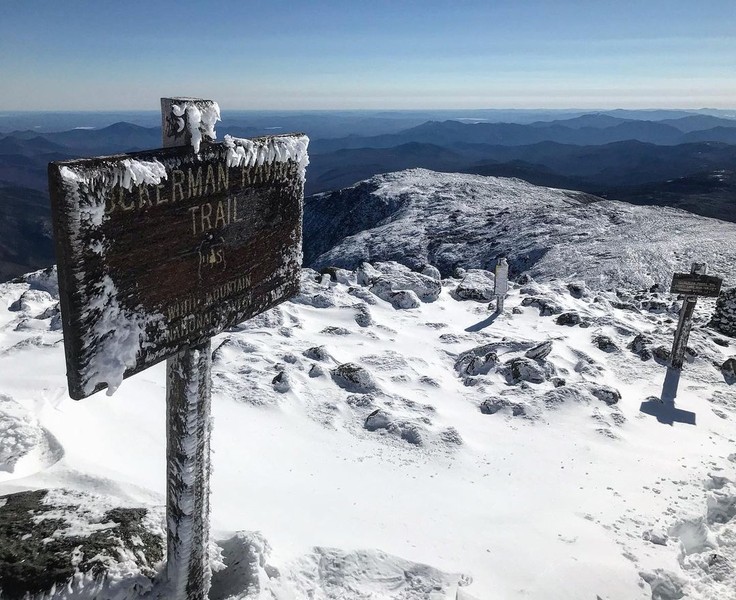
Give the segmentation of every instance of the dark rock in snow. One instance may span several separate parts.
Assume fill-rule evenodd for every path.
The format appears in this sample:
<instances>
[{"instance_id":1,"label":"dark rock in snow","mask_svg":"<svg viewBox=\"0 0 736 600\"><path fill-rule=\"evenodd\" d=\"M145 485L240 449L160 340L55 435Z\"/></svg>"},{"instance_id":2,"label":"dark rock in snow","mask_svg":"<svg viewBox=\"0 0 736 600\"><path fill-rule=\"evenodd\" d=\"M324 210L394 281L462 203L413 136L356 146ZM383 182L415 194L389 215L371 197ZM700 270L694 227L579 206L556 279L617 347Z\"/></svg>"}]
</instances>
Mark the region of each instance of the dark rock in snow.
<instances>
[{"instance_id":1,"label":"dark rock in snow","mask_svg":"<svg viewBox=\"0 0 736 600\"><path fill-rule=\"evenodd\" d=\"M584 282L572 282L567 285L567 287L570 293L574 298L579 299L588 294L587 288Z\"/></svg>"},{"instance_id":2,"label":"dark rock in snow","mask_svg":"<svg viewBox=\"0 0 736 600\"><path fill-rule=\"evenodd\" d=\"M716 302L716 306L711 320L709 326L725 335L736 338L736 287L722 291Z\"/></svg>"},{"instance_id":3,"label":"dark rock in snow","mask_svg":"<svg viewBox=\"0 0 736 600\"><path fill-rule=\"evenodd\" d=\"M320 331L320 333L331 335L350 335L351 331L343 327L333 326L329 326Z\"/></svg>"},{"instance_id":4,"label":"dark rock in snow","mask_svg":"<svg viewBox=\"0 0 736 600\"><path fill-rule=\"evenodd\" d=\"M486 414L494 414L507 408L512 415L513 416L527 416L526 408L522 403L513 402L503 398L496 397L494 398L487 398L481 403L480 408L481 413Z\"/></svg>"},{"instance_id":5,"label":"dark rock in snow","mask_svg":"<svg viewBox=\"0 0 736 600\"><path fill-rule=\"evenodd\" d=\"M526 351L525 356L531 359L540 360L545 358L551 353L552 347L552 341L548 340L537 345Z\"/></svg>"},{"instance_id":6,"label":"dark rock in snow","mask_svg":"<svg viewBox=\"0 0 736 600\"><path fill-rule=\"evenodd\" d=\"M455 361L455 368L458 373L470 375L478 375L487 373L497 365L498 359L496 352L496 344L486 344L461 353Z\"/></svg>"},{"instance_id":7,"label":"dark rock in snow","mask_svg":"<svg viewBox=\"0 0 736 600\"><path fill-rule=\"evenodd\" d=\"M281 371L272 379L272 383L277 392L283 393L287 392L291 389L290 380L288 375L285 371Z\"/></svg>"},{"instance_id":8,"label":"dark rock in snow","mask_svg":"<svg viewBox=\"0 0 736 600\"><path fill-rule=\"evenodd\" d=\"M361 327L371 327L374 323L370 310L365 303L361 303L354 306L356 312L354 318L355 322Z\"/></svg>"},{"instance_id":9,"label":"dark rock in snow","mask_svg":"<svg viewBox=\"0 0 736 600\"><path fill-rule=\"evenodd\" d=\"M613 405L618 403L621 398L620 392L611 386L601 385L591 385L589 388L591 394L608 405Z\"/></svg>"},{"instance_id":10,"label":"dark rock in snow","mask_svg":"<svg viewBox=\"0 0 736 600\"><path fill-rule=\"evenodd\" d=\"M649 312L658 313L663 313L667 311L670 305L669 303L661 300L653 299L648 300L641 301L641 308Z\"/></svg>"},{"instance_id":11,"label":"dark rock in snow","mask_svg":"<svg viewBox=\"0 0 736 600\"><path fill-rule=\"evenodd\" d=\"M444 443L452 445L462 445L463 441L462 437L455 427L451 426L443 430L440 434L440 438Z\"/></svg>"},{"instance_id":12,"label":"dark rock in snow","mask_svg":"<svg viewBox=\"0 0 736 600\"><path fill-rule=\"evenodd\" d=\"M557 317L556 322L558 325L565 326L572 326L577 325L581 323L580 315L576 312L572 311L568 311L561 314Z\"/></svg>"},{"instance_id":13,"label":"dark rock in snow","mask_svg":"<svg viewBox=\"0 0 736 600\"><path fill-rule=\"evenodd\" d=\"M628 346L631 351L643 360L647 360L651 359L653 355L650 347L653 343L653 339L649 336L645 334L637 334Z\"/></svg>"},{"instance_id":14,"label":"dark rock in snow","mask_svg":"<svg viewBox=\"0 0 736 600\"><path fill-rule=\"evenodd\" d=\"M508 381L512 383L518 383L524 381L532 383L541 383L545 381L546 377L544 370L540 366L530 359L523 357L510 359L505 365L507 371L506 376Z\"/></svg>"},{"instance_id":15,"label":"dark rock in snow","mask_svg":"<svg viewBox=\"0 0 736 600\"><path fill-rule=\"evenodd\" d=\"M325 346L321 345L322 346L316 346L308 349L303 352L304 356L310 359L324 362L334 360L330 354L327 351Z\"/></svg>"},{"instance_id":16,"label":"dark rock in snow","mask_svg":"<svg viewBox=\"0 0 736 600\"><path fill-rule=\"evenodd\" d=\"M671 353L670 349L663 345L659 345L651 350L653 356L657 362L664 364L668 363L670 359Z\"/></svg>"},{"instance_id":17,"label":"dark rock in snow","mask_svg":"<svg viewBox=\"0 0 736 600\"><path fill-rule=\"evenodd\" d=\"M524 306L533 306L539 309L540 316L549 316L562 313L562 308L556 303L548 298L540 297L527 297L522 300L521 305Z\"/></svg>"},{"instance_id":18,"label":"dark rock in snow","mask_svg":"<svg viewBox=\"0 0 736 600\"><path fill-rule=\"evenodd\" d=\"M721 371L726 381L730 385L736 383L736 357L729 357L721 366Z\"/></svg>"},{"instance_id":19,"label":"dark rock in snow","mask_svg":"<svg viewBox=\"0 0 736 600\"><path fill-rule=\"evenodd\" d=\"M598 335L593 338L593 343L601 350L605 352L611 353L619 351L619 347L615 343L609 336L603 335Z\"/></svg>"},{"instance_id":20,"label":"dark rock in snow","mask_svg":"<svg viewBox=\"0 0 736 600\"><path fill-rule=\"evenodd\" d=\"M365 393L373 391L378 387L375 380L369 371L362 366L352 363L344 363L331 370L331 374L334 381L342 388L352 392Z\"/></svg>"},{"instance_id":21,"label":"dark rock in snow","mask_svg":"<svg viewBox=\"0 0 736 600\"><path fill-rule=\"evenodd\" d=\"M492 273L484 270L475 269L467 272L454 291L454 296L460 300L470 300L486 302L494 298L494 292L495 278Z\"/></svg>"},{"instance_id":22,"label":"dark rock in snow","mask_svg":"<svg viewBox=\"0 0 736 600\"><path fill-rule=\"evenodd\" d=\"M412 444L420 446L423 442L422 435L419 426L413 423L402 421L395 421L389 413L382 409L376 409L367 417L364 423L364 428L369 431L375 431L384 430L399 437Z\"/></svg>"},{"instance_id":23,"label":"dark rock in snow","mask_svg":"<svg viewBox=\"0 0 736 600\"><path fill-rule=\"evenodd\" d=\"M141 596L151 589L157 563L163 559L165 546L163 523L150 516L147 508L115 507L111 500L85 493L57 489L20 492L0 497L0 587L3 599L12 600L50 595L51 589L68 590L73 594L93 593L96 598L131 598Z\"/></svg>"},{"instance_id":24,"label":"dark rock in snow","mask_svg":"<svg viewBox=\"0 0 736 600\"><path fill-rule=\"evenodd\" d=\"M319 365L317 364L313 364L310 369L308 373L309 377L312 378L320 377L324 375L325 373L324 369Z\"/></svg>"},{"instance_id":25,"label":"dark rock in snow","mask_svg":"<svg viewBox=\"0 0 736 600\"><path fill-rule=\"evenodd\" d=\"M410 290L400 290L388 293L385 299L391 303L394 308L399 309L407 309L418 308L421 304L420 299L414 291Z\"/></svg>"},{"instance_id":26,"label":"dark rock in snow","mask_svg":"<svg viewBox=\"0 0 736 600\"><path fill-rule=\"evenodd\" d=\"M550 380L554 387L556 388L561 387L566 385L566 381L564 378L558 377L552 377Z\"/></svg>"}]
</instances>

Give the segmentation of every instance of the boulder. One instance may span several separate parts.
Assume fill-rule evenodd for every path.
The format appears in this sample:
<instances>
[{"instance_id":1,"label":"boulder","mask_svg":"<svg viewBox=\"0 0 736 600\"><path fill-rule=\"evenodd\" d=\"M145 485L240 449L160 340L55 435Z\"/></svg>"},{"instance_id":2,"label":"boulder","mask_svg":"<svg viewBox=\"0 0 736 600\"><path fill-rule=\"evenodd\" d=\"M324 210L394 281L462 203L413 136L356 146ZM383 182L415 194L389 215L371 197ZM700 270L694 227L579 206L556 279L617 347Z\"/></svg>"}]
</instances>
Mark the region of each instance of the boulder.
<instances>
[{"instance_id":1,"label":"boulder","mask_svg":"<svg viewBox=\"0 0 736 600\"><path fill-rule=\"evenodd\" d=\"M620 392L611 386L603 385L591 385L589 389L592 395L610 406L618 403L621 398Z\"/></svg>"},{"instance_id":2,"label":"boulder","mask_svg":"<svg viewBox=\"0 0 736 600\"><path fill-rule=\"evenodd\" d=\"M495 278L492 273L484 270L474 269L467 272L454 291L454 296L460 300L470 300L482 302L487 302L494 298L494 292Z\"/></svg>"},{"instance_id":3,"label":"boulder","mask_svg":"<svg viewBox=\"0 0 736 600\"><path fill-rule=\"evenodd\" d=\"M503 398L496 397L485 399L480 406L481 413L486 414L495 414L500 411L507 409L514 416L525 416L527 413L526 408L522 403L513 402Z\"/></svg>"},{"instance_id":4,"label":"boulder","mask_svg":"<svg viewBox=\"0 0 736 600\"><path fill-rule=\"evenodd\" d=\"M461 374L472 375L478 375L487 373L497 365L498 359L495 344L486 344L471 349L460 354L456 360L454 366L457 372Z\"/></svg>"},{"instance_id":5,"label":"boulder","mask_svg":"<svg viewBox=\"0 0 736 600\"><path fill-rule=\"evenodd\" d=\"M710 327L725 335L736 338L736 287L721 292L717 300L713 316L709 324Z\"/></svg>"},{"instance_id":6,"label":"boulder","mask_svg":"<svg viewBox=\"0 0 736 600\"><path fill-rule=\"evenodd\" d=\"M395 309L407 309L418 308L421 304L420 299L414 291L410 290L391 291L385 299L390 302Z\"/></svg>"},{"instance_id":7,"label":"boulder","mask_svg":"<svg viewBox=\"0 0 736 600\"><path fill-rule=\"evenodd\" d=\"M371 373L363 367L354 363L344 363L331 370L331 374L334 381L342 388L350 392L363 393L367 393L377 389L377 385Z\"/></svg>"},{"instance_id":8,"label":"boulder","mask_svg":"<svg viewBox=\"0 0 736 600\"><path fill-rule=\"evenodd\" d=\"M547 379L544 370L537 364L533 361L525 357L520 357L512 359L505 364L507 371L507 380L512 383L517 383L525 381L532 383L542 383Z\"/></svg>"},{"instance_id":9,"label":"boulder","mask_svg":"<svg viewBox=\"0 0 736 600\"><path fill-rule=\"evenodd\" d=\"M312 347L304 351L303 354L305 357L310 359L324 362L333 360L332 356L329 354L324 345Z\"/></svg>"},{"instance_id":10,"label":"boulder","mask_svg":"<svg viewBox=\"0 0 736 600\"><path fill-rule=\"evenodd\" d=\"M609 353L616 352L620 349L613 340L608 336L600 334L593 338L593 344L601 350Z\"/></svg>"},{"instance_id":11,"label":"boulder","mask_svg":"<svg viewBox=\"0 0 736 600\"><path fill-rule=\"evenodd\" d=\"M562 313L562 308L555 302L547 298L538 296L527 297L522 300L521 305L524 306L533 306L539 309L540 316L549 316Z\"/></svg>"},{"instance_id":12,"label":"boulder","mask_svg":"<svg viewBox=\"0 0 736 600\"><path fill-rule=\"evenodd\" d=\"M640 333L635 336L628 346L631 351L643 360L648 360L652 358L653 354L649 347L653 344L653 339L646 334Z\"/></svg>"},{"instance_id":13,"label":"boulder","mask_svg":"<svg viewBox=\"0 0 736 600\"><path fill-rule=\"evenodd\" d=\"M581 323L580 315L576 312L572 311L568 311L561 314L557 317L556 322L558 325L565 326L572 326L577 325Z\"/></svg>"},{"instance_id":14,"label":"boulder","mask_svg":"<svg viewBox=\"0 0 736 600\"><path fill-rule=\"evenodd\" d=\"M354 306L355 310L354 320L359 326L364 328L372 326L374 323L374 321L369 308L367 304L361 303Z\"/></svg>"},{"instance_id":15,"label":"boulder","mask_svg":"<svg viewBox=\"0 0 736 600\"><path fill-rule=\"evenodd\" d=\"M288 375L285 371L280 371L272 380L272 384L275 390L281 393L285 393L289 391L291 387L290 379Z\"/></svg>"},{"instance_id":16,"label":"boulder","mask_svg":"<svg viewBox=\"0 0 736 600\"><path fill-rule=\"evenodd\" d=\"M389 433L397 436L409 443L415 445L423 445L423 437L421 428L416 423L394 420L388 412L382 409L376 409L367 417L364 423L364 428L369 431L379 431L384 430Z\"/></svg>"},{"instance_id":17,"label":"boulder","mask_svg":"<svg viewBox=\"0 0 736 600\"><path fill-rule=\"evenodd\" d=\"M736 357L729 357L721 366L721 371L725 379L728 384L732 384L736 383Z\"/></svg>"},{"instance_id":18,"label":"boulder","mask_svg":"<svg viewBox=\"0 0 736 600\"><path fill-rule=\"evenodd\" d=\"M548 340L537 345L533 347L526 351L525 356L530 359L539 360L546 358L551 352L552 348L552 341Z\"/></svg>"},{"instance_id":19,"label":"boulder","mask_svg":"<svg viewBox=\"0 0 736 600\"><path fill-rule=\"evenodd\" d=\"M588 294L588 291L585 282L579 281L581 282L570 282L567 286L569 292L574 298L579 299Z\"/></svg>"},{"instance_id":20,"label":"boulder","mask_svg":"<svg viewBox=\"0 0 736 600\"><path fill-rule=\"evenodd\" d=\"M12 600L34 597L54 597L52 590L65 593L64 598L114 598L118 600L130 600L141 597L152 589L158 563L164 558L165 544L164 518L161 512L153 514L149 508L120 506L114 499L93 494L62 489L21 492L0 497L0 587L3 599Z\"/></svg>"}]
</instances>

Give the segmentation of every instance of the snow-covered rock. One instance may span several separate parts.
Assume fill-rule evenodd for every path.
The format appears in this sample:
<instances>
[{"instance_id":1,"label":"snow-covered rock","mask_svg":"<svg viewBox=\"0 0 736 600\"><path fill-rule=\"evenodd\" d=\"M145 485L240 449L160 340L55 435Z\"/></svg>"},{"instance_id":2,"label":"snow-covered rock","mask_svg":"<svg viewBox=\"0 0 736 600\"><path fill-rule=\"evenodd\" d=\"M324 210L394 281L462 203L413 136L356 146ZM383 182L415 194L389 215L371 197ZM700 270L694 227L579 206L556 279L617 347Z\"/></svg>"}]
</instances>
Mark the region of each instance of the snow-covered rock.
<instances>
[{"instance_id":1,"label":"snow-covered rock","mask_svg":"<svg viewBox=\"0 0 736 600\"><path fill-rule=\"evenodd\" d=\"M736 337L736 287L722 291L716 303L714 313L709 325L713 328L722 333L731 337Z\"/></svg>"},{"instance_id":2,"label":"snow-covered rock","mask_svg":"<svg viewBox=\"0 0 736 600\"><path fill-rule=\"evenodd\" d=\"M15 493L0 497L0 589L3 598L10 600L26 598L71 599L104 598L114 600L134 600L152 589L164 556L165 542L164 518L162 510L131 506L121 506L114 498L64 489L42 490Z\"/></svg>"},{"instance_id":3,"label":"snow-covered rock","mask_svg":"<svg viewBox=\"0 0 736 600\"><path fill-rule=\"evenodd\" d=\"M474 269L467 272L454 291L457 298L461 300L473 300L483 302L491 300L494 296L494 285L495 277L491 272L479 269Z\"/></svg>"}]
</instances>

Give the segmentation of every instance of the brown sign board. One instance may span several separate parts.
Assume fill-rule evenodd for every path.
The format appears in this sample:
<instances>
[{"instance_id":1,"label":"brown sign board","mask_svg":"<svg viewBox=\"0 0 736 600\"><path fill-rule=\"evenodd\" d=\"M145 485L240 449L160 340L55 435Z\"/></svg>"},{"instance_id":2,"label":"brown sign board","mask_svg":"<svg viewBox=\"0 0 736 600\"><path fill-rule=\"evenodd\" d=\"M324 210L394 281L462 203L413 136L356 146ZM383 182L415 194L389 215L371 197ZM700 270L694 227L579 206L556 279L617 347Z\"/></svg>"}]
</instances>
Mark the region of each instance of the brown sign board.
<instances>
[{"instance_id":1,"label":"brown sign board","mask_svg":"<svg viewBox=\"0 0 736 600\"><path fill-rule=\"evenodd\" d=\"M688 273L674 273L670 293L691 296L696 296L715 297L719 296L721 287L723 280L717 277L705 275Z\"/></svg>"},{"instance_id":2,"label":"brown sign board","mask_svg":"<svg viewBox=\"0 0 736 600\"><path fill-rule=\"evenodd\" d=\"M108 386L112 391L125 378L258 314L297 294L300 281L304 172L308 139L300 134L205 144L197 155L187 146L105 157L50 163L49 182L55 237L69 389L72 398L81 399Z\"/></svg>"}]
</instances>

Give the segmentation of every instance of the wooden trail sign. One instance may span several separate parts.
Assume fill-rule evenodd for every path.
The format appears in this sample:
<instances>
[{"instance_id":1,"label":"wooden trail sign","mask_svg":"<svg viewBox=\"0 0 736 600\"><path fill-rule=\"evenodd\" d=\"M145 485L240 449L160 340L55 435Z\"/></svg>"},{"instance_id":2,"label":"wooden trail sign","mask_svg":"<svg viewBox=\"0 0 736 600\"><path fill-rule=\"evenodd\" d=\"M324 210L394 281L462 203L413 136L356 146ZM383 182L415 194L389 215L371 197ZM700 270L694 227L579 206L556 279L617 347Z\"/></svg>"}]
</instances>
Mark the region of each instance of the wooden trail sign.
<instances>
[{"instance_id":1,"label":"wooden trail sign","mask_svg":"<svg viewBox=\"0 0 736 600\"><path fill-rule=\"evenodd\" d=\"M122 379L144 369L278 304L298 292L301 261L301 226L307 137L298 135L242 140L227 138L224 143L203 143L199 153L180 147L116 156L50 163L49 182L55 232L62 313L70 395L78 400L106 387L116 388Z\"/></svg>"},{"instance_id":2,"label":"wooden trail sign","mask_svg":"<svg viewBox=\"0 0 736 600\"><path fill-rule=\"evenodd\" d=\"M670 293L691 296L718 297L724 279L703 274L689 273L674 273Z\"/></svg>"},{"instance_id":3,"label":"wooden trail sign","mask_svg":"<svg viewBox=\"0 0 736 600\"><path fill-rule=\"evenodd\" d=\"M686 347L692 325L692 319L698 296L714 297L719 295L723 279L717 277L707 276L707 265L703 263L693 263L689 274L679 273L674 274L670 292L685 295L680 313L672 349L670 365L674 369L680 370L683 366Z\"/></svg>"},{"instance_id":4,"label":"wooden trail sign","mask_svg":"<svg viewBox=\"0 0 736 600\"><path fill-rule=\"evenodd\" d=\"M306 135L292 135L243 140L226 137L224 143L210 143L220 113L216 103L205 99L162 99L162 136L167 149L49 164L49 182L56 243L61 307L70 396L78 400L106 387L112 392L124 378L167 358L166 430L167 470L167 578L151 597L206 600L210 586L209 528L211 392L211 337L228 327L256 315L293 296L300 287L304 174L308 160Z\"/></svg>"}]
</instances>

